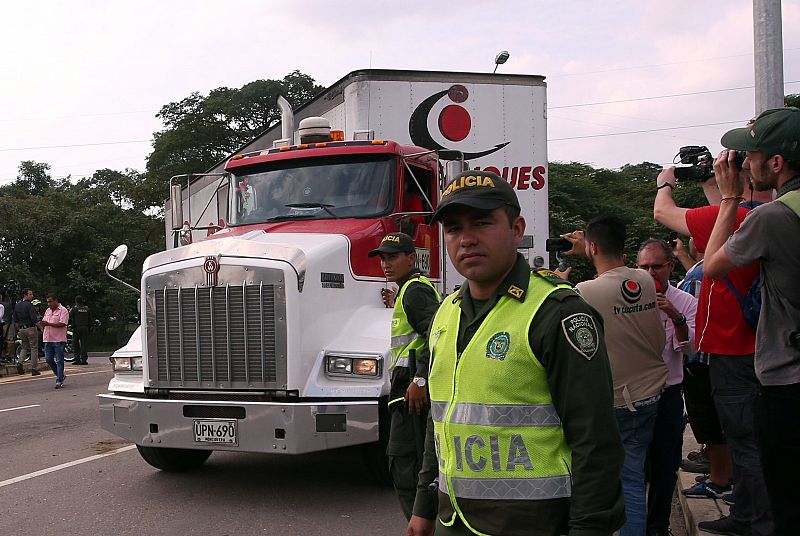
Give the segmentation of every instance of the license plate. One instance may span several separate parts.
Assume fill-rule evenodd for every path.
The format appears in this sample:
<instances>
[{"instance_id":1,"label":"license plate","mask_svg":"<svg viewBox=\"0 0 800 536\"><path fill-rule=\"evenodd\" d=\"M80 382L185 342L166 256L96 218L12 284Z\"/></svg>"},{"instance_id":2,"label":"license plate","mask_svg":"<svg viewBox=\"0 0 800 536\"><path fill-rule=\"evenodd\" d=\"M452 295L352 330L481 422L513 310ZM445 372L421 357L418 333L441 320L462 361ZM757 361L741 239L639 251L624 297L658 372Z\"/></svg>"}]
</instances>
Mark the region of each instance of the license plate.
<instances>
[{"instance_id":1,"label":"license plate","mask_svg":"<svg viewBox=\"0 0 800 536\"><path fill-rule=\"evenodd\" d=\"M195 442L200 443L209 443L233 445L238 445L238 433L236 420L194 420L194 434Z\"/></svg>"}]
</instances>

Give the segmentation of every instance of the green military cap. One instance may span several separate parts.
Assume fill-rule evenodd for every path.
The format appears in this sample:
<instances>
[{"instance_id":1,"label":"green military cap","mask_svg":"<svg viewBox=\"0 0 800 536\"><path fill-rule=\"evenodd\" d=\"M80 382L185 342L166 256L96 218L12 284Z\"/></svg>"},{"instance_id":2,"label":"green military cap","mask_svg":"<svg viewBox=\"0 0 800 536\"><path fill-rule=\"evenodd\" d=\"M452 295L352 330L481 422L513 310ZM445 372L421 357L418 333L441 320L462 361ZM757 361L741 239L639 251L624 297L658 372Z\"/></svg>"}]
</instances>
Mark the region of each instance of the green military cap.
<instances>
[{"instance_id":1,"label":"green military cap","mask_svg":"<svg viewBox=\"0 0 800 536\"><path fill-rule=\"evenodd\" d=\"M369 252L367 256L373 257L382 253L398 253L396 252L410 253L415 252L415 248L412 237L407 234L400 232L393 233L389 233L383 238L379 247Z\"/></svg>"},{"instance_id":2,"label":"green military cap","mask_svg":"<svg viewBox=\"0 0 800 536\"><path fill-rule=\"evenodd\" d=\"M758 151L773 155L779 154L788 160L795 160L800 159L800 109L793 107L786 107L763 111L749 126L731 130L722 137L721 144L728 149L748 151Z\"/></svg>"},{"instance_id":3,"label":"green military cap","mask_svg":"<svg viewBox=\"0 0 800 536\"><path fill-rule=\"evenodd\" d=\"M437 208L432 217L432 221L441 221L444 212L451 206L460 205L490 211L505 205L521 208L515 191L506 181L494 173L483 171L467 171L460 174L445 187Z\"/></svg>"}]
</instances>

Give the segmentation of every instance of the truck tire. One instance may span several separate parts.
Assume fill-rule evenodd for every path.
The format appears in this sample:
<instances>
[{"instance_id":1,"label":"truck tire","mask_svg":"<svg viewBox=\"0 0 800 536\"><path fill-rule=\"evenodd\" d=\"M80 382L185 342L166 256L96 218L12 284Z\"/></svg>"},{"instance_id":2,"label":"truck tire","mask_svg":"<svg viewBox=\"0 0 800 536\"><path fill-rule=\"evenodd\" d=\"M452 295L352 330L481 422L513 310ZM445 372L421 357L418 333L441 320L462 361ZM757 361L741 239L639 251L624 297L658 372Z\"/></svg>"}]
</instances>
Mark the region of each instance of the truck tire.
<instances>
[{"instance_id":1,"label":"truck tire","mask_svg":"<svg viewBox=\"0 0 800 536\"><path fill-rule=\"evenodd\" d=\"M362 453L365 464L370 474L377 483L382 486L391 486L392 482L386 450L388 443L390 427L390 417L387 404L388 398L382 398L379 402L379 441L367 444L362 446Z\"/></svg>"},{"instance_id":2,"label":"truck tire","mask_svg":"<svg viewBox=\"0 0 800 536\"><path fill-rule=\"evenodd\" d=\"M209 457L213 451L209 450L197 450L169 448L148 447L137 445L137 449L144 460L152 466L158 469L169 472L183 472L192 470L201 466Z\"/></svg>"}]
</instances>

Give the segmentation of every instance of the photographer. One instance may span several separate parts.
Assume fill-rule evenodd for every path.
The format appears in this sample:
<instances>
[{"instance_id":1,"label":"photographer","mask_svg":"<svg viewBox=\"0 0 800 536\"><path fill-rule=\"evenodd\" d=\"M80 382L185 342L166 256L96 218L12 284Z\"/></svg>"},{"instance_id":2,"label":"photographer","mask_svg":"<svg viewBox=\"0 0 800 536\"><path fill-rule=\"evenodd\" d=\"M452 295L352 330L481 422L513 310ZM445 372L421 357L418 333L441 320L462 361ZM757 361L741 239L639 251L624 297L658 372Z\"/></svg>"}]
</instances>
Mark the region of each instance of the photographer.
<instances>
[{"instance_id":1,"label":"photographer","mask_svg":"<svg viewBox=\"0 0 800 536\"><path fill-rule=\"evenodd\" d=\"M726 281L711 279L704 273L697 310L696 345L702 361L709 365L710 386L716 411L732 458L734 487L733 492L735 505L729 517L699 523L701 529L733 534L771 535L773 524L768 501L762 491L764 487L760 460L753 429L753 402L760 387L754 368L755 332L746 322L738 300L729 285L744 297L759 272L758 262L732 270ZM704 178L703 189L711 205L692 209L677 207L671 192L676 184L675 167L667 167L658 175L654 211L655 219L672 230L685 235L691 235L699 252L705 253L721 205L731 205L731 200L723 200L709 169L705 174L695 174L695 179ZM725 465L725 445L711 445L708 450L713 475L716 467ZM771 191L750 190L751 203L766 203L772 199ZM738 206L733 202L734 227L738 227L747 215L747 206ZM728 482L712 481L708 489L713 494L727 486ZM749 179L749 170L743 170L743 182Z\"/></svg>"},{"instance_id":2,"label":"photographer","mask_svg":"<svg viewBox=\"0 0 800 536\"><path fill-rule=\"evenodd\" d=\"M748 152L743 168L751 170L753 187L758 191L771 194L773 188L778 190L777 201L752 210L737 231L736 201L742 199L744 184L733 159L733 151L723 151L713 165L723 200L706 251L705 271L707 276L721 278L757 260L761 261L762 306L758 321L755 355L755 372L762 387L756 402L755 424L767 490L775 520L775 535L796 534L800 523L800 512L796 506L800 497L796 484L800 474L800 462L797 457L800 434L796 425L800 419L800 288L796 283L796 275L800 266L800 108L783 108L764 111L750 127L731 130L722 137L721 143L725 148Z\"/></svg>"}]
</instances>

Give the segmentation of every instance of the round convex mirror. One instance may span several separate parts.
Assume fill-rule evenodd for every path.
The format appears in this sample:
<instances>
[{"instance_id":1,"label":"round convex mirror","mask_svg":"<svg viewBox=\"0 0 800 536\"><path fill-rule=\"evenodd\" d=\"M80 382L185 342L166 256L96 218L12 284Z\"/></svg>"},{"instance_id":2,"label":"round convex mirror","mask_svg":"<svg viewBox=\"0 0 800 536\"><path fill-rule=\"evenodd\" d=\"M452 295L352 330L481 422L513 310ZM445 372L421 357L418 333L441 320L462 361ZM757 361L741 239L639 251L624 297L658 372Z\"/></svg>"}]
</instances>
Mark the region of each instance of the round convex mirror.
<instances>
[{"instance_id":1,"label":"round convex mirror","mask_svg":"<svg viewBox=\"0 0 800 536\"><path fill-rule=\"evenodd\" d=\"M110 272L116 269L121 265L125 258L128 250L127 245L121 244L113 250L108 259L106 267Z\"/></svg>"}]
</instances>

